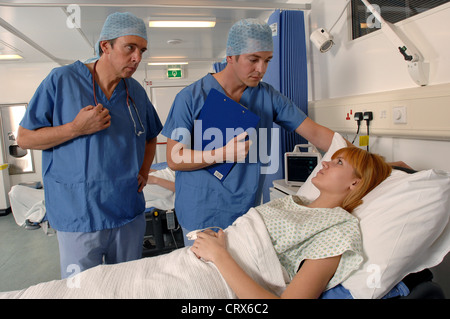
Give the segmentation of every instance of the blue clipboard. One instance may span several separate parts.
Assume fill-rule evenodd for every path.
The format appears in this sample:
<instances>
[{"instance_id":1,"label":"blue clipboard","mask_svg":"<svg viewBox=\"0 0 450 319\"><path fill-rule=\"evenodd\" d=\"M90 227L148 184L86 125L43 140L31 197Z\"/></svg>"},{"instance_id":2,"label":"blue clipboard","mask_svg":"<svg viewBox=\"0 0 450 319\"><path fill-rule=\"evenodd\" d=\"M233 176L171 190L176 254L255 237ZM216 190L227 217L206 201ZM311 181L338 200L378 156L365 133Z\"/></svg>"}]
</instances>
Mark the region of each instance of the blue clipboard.
<instances>
[{"instance_id":1,"label":"blue clipboard","mask_svg":"<svg viewBox=\"0 0 450 319\"><path fill-rule=\"evenodd\" d=\"M200 113L194 125L194 149L200 149L200 144L202 150L221 147L225 145L236 136L243 132L238 130L235 135L228 133L229 137L226 132L241 129L246 132L249 128L256 128L260 118L242 105L215 89L211 89L207 97ZM223 181L236 163L229 162L225 162L212 165L204 168L219 180ZM214 132L221 132L222 142L219 136L214 135Z\"/></svg>"}]
</instances>

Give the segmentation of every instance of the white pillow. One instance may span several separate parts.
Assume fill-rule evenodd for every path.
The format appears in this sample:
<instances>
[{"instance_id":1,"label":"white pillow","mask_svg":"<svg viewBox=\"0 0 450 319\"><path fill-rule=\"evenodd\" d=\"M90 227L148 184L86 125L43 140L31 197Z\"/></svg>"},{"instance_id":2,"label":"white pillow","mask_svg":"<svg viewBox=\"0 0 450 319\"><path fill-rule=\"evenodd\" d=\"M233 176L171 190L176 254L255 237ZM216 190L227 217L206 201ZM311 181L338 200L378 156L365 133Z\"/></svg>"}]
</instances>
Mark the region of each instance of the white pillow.
<instances>
[{"instance_id":1,"label":"white pillow","mask_svg":"<svg viewBox=\"0 0 450 319\"><path fill-rule=\"evenodd\" d=\"M423 171L413 174L408 174L394 169L392 175L363 198L363 204L354 210L353 214L359 218L362 235L363 249L366 259L361 268L353 273L342 285L349 290L354 298L381 298L408 274L420 271L435 266L441 262L450 249L450 225L449 221L450 203L450 174L444 171L432 170ZM304 190L300 189L298 194L310 198L316 196L310 184ZM337 148L332 145L329 152L335 152Z\"/></svg>"},{"instance_id":2,"label":"white pillow","mask_svg":"<svg viewBox=\"0 0 450 319\"><path fill-rule=\"evenodd\" d=\"M335 133L331 144L328 151L324 155L319 163L309 176L304 184L300 188L297 193L298 196L303 196L309 200L313 200L319 196L319 190L312 184L311 179L316 176L317 173L322 167L321 161L330 161L333 154L338 150L347 146L345 139L339 134Z\"/></svg>"}]
</instances>

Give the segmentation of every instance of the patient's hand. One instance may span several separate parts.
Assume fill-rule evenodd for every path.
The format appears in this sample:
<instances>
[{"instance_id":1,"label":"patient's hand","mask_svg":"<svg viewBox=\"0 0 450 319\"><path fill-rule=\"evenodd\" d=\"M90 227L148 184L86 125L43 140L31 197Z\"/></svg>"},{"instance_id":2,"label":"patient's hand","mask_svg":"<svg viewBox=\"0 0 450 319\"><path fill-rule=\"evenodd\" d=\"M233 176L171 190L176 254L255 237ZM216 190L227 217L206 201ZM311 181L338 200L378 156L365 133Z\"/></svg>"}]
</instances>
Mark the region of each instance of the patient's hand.
<instances>
[{"instance_id":1,"label":"patient's hand","mask_svg":"<svg viewBox=\"0 0 450 319\"><path fill-rule=\"evenodd\" d=\"M210 261L214 262L218 256L222 254L227 252L226 243L226 235L223 230L219 230L217 233L211 230L204 230L206 231L197 233L197 238L194 243L191 249L198 258L202 258L206 261Z\"/></svg>"}]
</instances>

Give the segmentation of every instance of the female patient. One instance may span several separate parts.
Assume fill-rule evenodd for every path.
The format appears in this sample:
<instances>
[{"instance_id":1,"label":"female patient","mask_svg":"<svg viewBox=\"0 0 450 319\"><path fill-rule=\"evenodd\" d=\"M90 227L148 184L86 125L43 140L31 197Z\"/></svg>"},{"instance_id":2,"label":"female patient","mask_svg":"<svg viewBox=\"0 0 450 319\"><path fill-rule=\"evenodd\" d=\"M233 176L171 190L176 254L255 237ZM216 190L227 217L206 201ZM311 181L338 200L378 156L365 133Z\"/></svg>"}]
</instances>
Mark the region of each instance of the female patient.
<instances>
[{"instance_id":1,"label":"female patient","mask_svg":"<svg viewBox=\"0 0 450 319\"><path fill-rule=\"evenodd\" d=\"M292 280L280 298L318 298L333 278L342 276L335 285L344 279L346 263L352 262L352 258L347 258L344 263L340 250L333 251L330 237L323 237L320 242L321 232L328 232L345 220L354 219L343 235L341 228L337 236L357 250L360 245L360 237L357 219L349 214L361 203L364 196L390 175L391 167L379 156L354 147L338 150L329 162L323 162L323 167L311 181L320 191L320 197L309 203L295 196L273 201L256 208L263 218L280 261L289 273ZM197 234L197 239L191 249L198 257L214 263L228 284L239 298L278 298L257 284L253 279L244 272L227 251L225 237L225 233L221 230L217 233L209 230ZM311 237L308 233L312 231L312 225L325 225L317 230L318 236ZM295 227L296 236L286 236L286 227ZM285 219L288 226L281 226ZM358 262L358 266L361 261L354 258L353 262ZM311 250L315 253L304 252ZM291 218L294 211L295 218Z\"/></svg>"},{"instance_id":2,"label":"female patient","mask_svg":"<svg viewBox=\"0 0 450 319\"><path fill-rule=\"evenodd\" d=\"M84 271L69 279L44 283L16 292L7 293L6 297L12 298L221 298L270 298L282 293L282 298L318 298L322 292L340 284L353 271L359 267L362 261L361 242L358 220L349 213L361 203L361 198L389 175L391 168L378 156L352 146L335 153L331 162L323 162L323 167L312 181L320 191L320 196L312 202L307 202L295 196L288 196L251 209L223 232L198 232L194 246L176 250L168 254L115 265L102 265ZM290 283L286 288L286 272L290 278ZM76 290L72 288L72 282L79 283ZM211 262L200 261L196 256Z\"/></svg>"}]
</instances>

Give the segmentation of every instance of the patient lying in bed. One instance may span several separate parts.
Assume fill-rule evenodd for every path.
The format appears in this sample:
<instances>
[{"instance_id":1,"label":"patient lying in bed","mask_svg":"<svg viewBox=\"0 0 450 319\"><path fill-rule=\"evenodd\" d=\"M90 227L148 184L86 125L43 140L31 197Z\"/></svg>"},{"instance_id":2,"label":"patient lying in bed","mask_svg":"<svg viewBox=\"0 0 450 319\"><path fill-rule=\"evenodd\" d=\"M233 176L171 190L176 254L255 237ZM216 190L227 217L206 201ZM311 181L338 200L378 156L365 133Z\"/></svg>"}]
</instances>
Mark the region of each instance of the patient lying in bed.
<instances>
[{"instance_id":1,"label":"patient lying in bed","mask_svg":"<svg viewBox=\"0 0 450 319\"><path fill-rule=\"evenodd\" d=\"M361 198L390 174L390 167L377 156L356 148L349 148L337 153L331 162L327 162L314 180L314 184L320 189L321 194L315 201L309 202L295 197L288 197L251 209L223 232L215 233L197 233L198 237L192 248L179 249L169 254L116 265L102 265L85 271L67 279L40 284L21 291L6 293L0 297L23 298L224 298L307 297L317 298L324 290L332 288L348 277L362 263L361 240L357 219L348 213L361 203Z\"/></svg>"},{"instance_id":2,"label":"patient lying in bed","mask_svg":"<svg viewBox=\"0 0 450 319\"><path fill-rule=\"evenodd\" d=\"M339 149L333 156L331 162L322 162L323 167L311 181L320 190L320 196L310 203L295 197L289 197L274 201L256 208L264 221L280 263L289 275L290 283L280 296L286 298L318 298L324 290L334 287L348 277L350 273L357 269L363 261L360 232L357 218L349 214L361 203L364 196L390 175L391 168L382 158L355 147ZM198 238L191 249L199 257L214 262L226 281L239 298L275 298L279 296L258 285L233 259L227 250L224 231L217 234L212 232L198 234Z\"/></svg>"}]
</instances>

